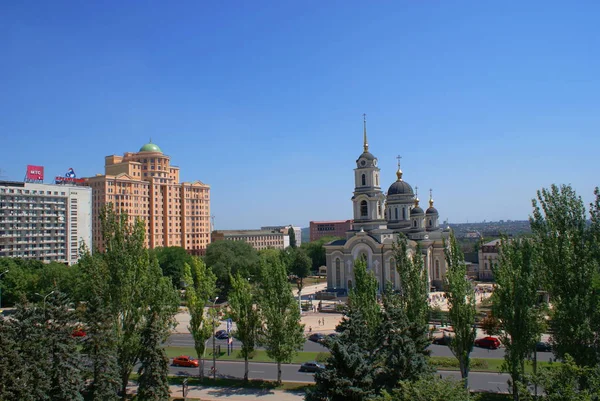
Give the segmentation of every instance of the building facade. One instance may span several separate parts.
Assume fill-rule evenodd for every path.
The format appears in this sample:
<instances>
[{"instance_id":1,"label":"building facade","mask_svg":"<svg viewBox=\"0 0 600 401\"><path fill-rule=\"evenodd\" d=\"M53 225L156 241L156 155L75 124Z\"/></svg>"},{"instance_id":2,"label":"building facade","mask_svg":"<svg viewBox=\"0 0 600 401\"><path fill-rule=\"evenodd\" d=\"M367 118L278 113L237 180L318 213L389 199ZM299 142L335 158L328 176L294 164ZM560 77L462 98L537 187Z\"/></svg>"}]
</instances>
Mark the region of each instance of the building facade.
<instances>
[{"instance_id":1,"label":"building facade","mask_svg":"<svg viewBox=\"0 0 600 401\"><path fill-rule=\"evenodd\" d=\"M353 220L340 220L338 221L311 221L309 226L310 236L310 242L315 241L323 237L345 237L346 233L352 229Z\"/></svg>"},{"instance_id":2,"label":"building facade","mask_svg":"<svg viewBox=\"0 0 600 401\"><path fill-rule=\"evenodd\" d=\"M70 265L77 263L80 256L80 247L84 245L91 250L92 244L92 192L90 188L74 186L0 181L0 257L13 257L63 263Z\"/></svg>"},{"instance_id":3,"label":"building facade","mask_svg":"<svg viewBox=\"0 0 600 401\"><path fill-rule=\"evenodd\" d=\"M363 135L363 153L358 157L354 171L355 186L352 198L354 220L351 229L345 233L345 239L337 240L325 245L326 252L327 280L329 289L350 289L354 280L354 264L357 259L362 257L366 258L368 270L373 272L378 282L378 288L380 292L384 290L386 283L390 282L395 289L399 289L400 283L394 255L394 247L400 234L406 235L408 253L413 254L418 250L423 254L424 266L430 286L441 290L446 271L446 264L444 256L444 240L450 236L450 228L442 229L439 225L439 213L434 207L430 189L429 207L425 212L419 205L418 193L403 179L403 173L398 162L397 179L389 188L385 195L381 188L380 171L377 158L369 152L365 120Z\"/></svg>"},{"instance_id":4,"label":"building facade","mask_svg":"<svg viewBox=\"0 0 600 401\"><path fill-rule=\"evenodd\" d=\"M101 247L102 241L100 226L100 213L105 204L112 204L117 213L127 213L131 222L138 218L144 220L146 231L146 243L149 248L176 246L185 248L189 253L199 255L204 253L210 241L210 187L200 181L180 183L180 168L172 165L169 156L165 155L157 145L150 142L142 147L138 152L128 152L121 156L113 155L105 157L105 173L85 179L86 185L92 188L94 229L93 240L95 246Z\"/></svg>"},{"instance_id":5,"label":"building facade","mask_svg":"<svg viewBox=\"0 0 600 401\"><path fill-rule=\"evenodd\" d=\"M493 274L492 267L498 263L499 249L501 242L500 238L486 243L482 244L478 252L479 260L479 280L488 281L492 281L494 278Z\"/></svg>"},{"instance_id":6,"label":"building facade","mask_svg":"<svg viewBox=\"0 0 600 401\"><path fill-rule=\"evenodd\" d=\"M297 227L290 225L286 225L288 226L265 226L261 227L261 230L272 230L279 231L286 235L288 235L289 229L292 228L294 232L296 244L297 248L301 245L302 241L302 234L301 227ZM288 242L284 246L284 248L286 248L290 245L289 240L289 236L288 238Z\"/></svg>"},{"instance_id":7,"label":"building facade","mask_svg":"<svg viewBox=\"0 0 600 401\"><path fill-rule=\"evenodd\" d=\"M272 248L281 250L289 246L289 236L280 229L270 230L264 230L220 230L212 232L212 241L224 240L235 241L243 241L251 245L254 249L259 250Z\"/></svg>"}]
</instances>

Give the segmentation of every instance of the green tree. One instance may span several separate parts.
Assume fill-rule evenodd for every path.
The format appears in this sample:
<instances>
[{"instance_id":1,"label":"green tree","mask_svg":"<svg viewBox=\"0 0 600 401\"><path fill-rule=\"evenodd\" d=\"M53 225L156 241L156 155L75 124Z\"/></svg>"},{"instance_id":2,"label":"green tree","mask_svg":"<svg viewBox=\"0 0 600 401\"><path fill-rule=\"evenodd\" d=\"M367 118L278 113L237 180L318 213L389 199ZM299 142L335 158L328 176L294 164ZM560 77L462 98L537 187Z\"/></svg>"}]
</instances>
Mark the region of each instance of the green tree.
<instances>
[{"instance_id":1,"label":"green tree","mask_svg":"<svg viewBox=\"0 0 600 401\"><path fill-rule=\"evenodd\" d=\"M304 279L311 275L311 270L312 262L304 250L300 248L293 249L291 256L291 266L289 270L296 278L296 282L298 290L299 303L301 299L301 292L304 286Z\"/></svg>"},{"instance_id":2,"label":"green tree","mask_svg":"<svg viewBox=\"0 0 600 401\"><path fill-rule=\"evenodd\" d=\"M220 298L226 298L231 286L230 277L235 276L239 273L242 277L249 278L256 280L259 274L258 263L258 255L251 245L242 241L232 241L223 240L216 241L208 245L204 260L207 266L209 266L217 277L217 285Z\"/></svg>"},{"instance_id":3,"label":"green tree","mask_svg":"<svg viewBox=\"0 0 600 401\"><path fill-rule=\"evenodd\" d=\"M551 323L553 331L553 352L561 359L570 354L579 366L595 366L600 364L600 344L597 340L600 334L600 292L596 286L599 269L598 249L600 226L600 205L598 188L595 192L595 200L590 207L592 222L588 224L585 205L570 185L557 186L552 184L551 188L538 191L537 198L532 201L534 210L530 222L534 239L538 247L545 280L543 282L549 293L552 304Z\"/></svg>"},{"instance_id":4,"label":"green tree","mask_svg":"<svg viewBox=\"0 0 600 401\"><path fill-rule=\"evenodd\" d=\"M449 346L450 349L459 362L461 376L464 382L465 388L468 388L468 377L470 369L470 354L472 351L476 334L475 318L476 314L476 301L473 287L467 276L467 270L462 253L457 243L454 233L450 234L449 244L444 244L445 257L447 266L446 275L447 289L446 294L449 310L448 314L453 326L455 335Z\"/></svg>"},{"instance_id":5,"label":"green tree","mask_svg":"<svg viewBox=\"0 0 600 401\"><path fill-rule=\"evenodd\" d=\"M212 336L212 320L205 314L205 306L216 293L216 277L213 273L200 258L193 258L190 264L185 263L183 276L186 287L185 294L188 310L190 314L190 324L188 328L194 339L194 345L197 355L200 359L199 374L200 378L204 378L204 361L203 356L205 351L206 341Z\"/></svg>"},{"instance_id":6,"label":"green tree","mask_svg":"<svg viewBox=\"0 0 600 401\"><path fill-rule=\"evenodd\" d=\"M446 379L441 379L435 376L422 378L416 381L402 381L398 383L398 388L390 392L386 392L381 396L373 400L375 401L466 401L472 398L467 388L466 390L462 383L454 380Z\"/></svg>"},{"instance_id":7,"label":"green tree","mask_svg":"<svg viewBox=\"0 0 600 401\"><path fill-rule=\"evenodd\" d=\"M249 357L254 353L255 347L258 341L258 337L261 326L261 318L257 303L255 288L250 284L248 280L239 275L231 278L232 288L229 298L229 303L231 318L236 324L235 336L241 343L240 355L244 358L245 364L244 381L248 381L249 365Z\"/></svg>"},{"instance_id":8,"label":"green tree","mask_svg":"<svg viewBox=\"0 0 600 401\"><path fill-rule=\"evenodd\" d=\"M303 333L304 326L300 323L300 311L293 296L287 276L285 267L277 253L264 253L261 257L260 263L261 267L261 287L259 303L263 318L263 331L262 342L266 349L268 356L277 362L277 383L281 383L281 364L290 362L293 357L302 346L305 340Z\"/></svg>"},{"instance_id":9,"label":"green tree","mask_svg":"<svg viewBox=\"0 0 600 401\"><path fill-rule=\"evenodd\" d=\"M117 355L121 384L121 394L124 400L130 375L142 352L141 341L141 334L146 326L147 312L152 305L162 305L155 309L159 315L156 323L165 329L171 326L178 306L178 296L169 278L163 276L155 256L151 257L145 245L145 224L140 218L131 223L129 217L125 214L118 215L112 208L112 204L108 204L100 212L101 229L103 242L101 256L107 268L106 280L109 292L105 301L114 320L117 343Z\"/></svg>"},{"instance_id":10,"label":"green tree","mask_svg":"<svg viewBox=\"0 0 600 401\"><path fill-rule=\"evenodd\" d=\"M87 294L87 299L83 315L87 337L83 344L83 354L89 359L90 363L88 375L90 379L87 389L88 398L93 401L112 401L117 400L120 380L117 362L117 342L115 330L115 320L111 314L108 301L110 292L106 278L108 274L108 268L99 253L90 254L84 250L84 254L78 263L82 271L82 275L88 278L84 285L84 289Z\"/></svg>"},{"instance_id":11,"label":"green tree","mask_svg":"<svg viewBox=\"0 0 600 401\"><path fill-rule=\"evenodd\" d=\"M182 286L184 270L184 265L191 262L192 257L184 248L176 246L170 247L162 247L154 249L155 253L164 276L170 277L175 288L179 288Z\"/></svg>"},{"instance_id":12,"label":"green tree","mask_svg":"<svg viewBox=\"0 0 600 401\"><path fill-rule=\"evenodd\" d=\"M297 246L295 234L295 232L292 226L291 225L288 229L288 233L290 246L292 248L296 248Z\"/></svg>"},{"instance_id":13,"label":"green tree","mask_svg":"<svg viewBox=\"0 0 600 401\"><path fill-rule=\"evenodd\" d=\"M531 240L523 239L508 240L503 237L500 248L499 263L492 268L496 283L496 287L492 295L493 305L493 314L499 319L501 332L500 337L505 348L503 370L510 374L513 397L515 401L520 399L520 387L526 387L527 383L525 376L525 361L535 350L535 346L542 333L543 322L542 309L537 305L540 276L537 267L537 256L535 247Z\"/></svg>"},{"instance_id":14,"label":"green tree","mask_svg":"<svg viewBox=\"0 0 600 401\"><path fill-rule=\"evenodd\" d=\"M151 309L148 317L146 321L146 326L142 332L141 337L141 344L142 348L140 360L141 364L138 371L139 376L138 398L142 400L155 401L169 400L170 396L168 379L169 369L169 362L164 349L161 345L165 338L164 326L160 322L160 316L156 311Z\"/></svg>"},{"instance_id":15,"label":"green tree","mask_svg":"<svg viewBox=\"0 0 600 401\"><path fill-rule=\"evenodd\" d=\"M574 360L570 355L566 354L563 362L542 370L537 376L537 381L544 390L544 400L549 401L597 401L600 393L600 367L587 367L577 365ZM582 383L587 383L583 387Z\"/></svg>"},{"instance_id":16,"label":"green tree","mask_svg":"<svg viewBox=\"0 0 600 401\"><path fill-rule=\"evenodd\" d=\"M341 238L337 237L323 237L318 240L301 244L301 248L305 250L312 262L312 271L318 271L319 267L326 265L326 251L323 245Z\"/></svg>"}]
</instances>

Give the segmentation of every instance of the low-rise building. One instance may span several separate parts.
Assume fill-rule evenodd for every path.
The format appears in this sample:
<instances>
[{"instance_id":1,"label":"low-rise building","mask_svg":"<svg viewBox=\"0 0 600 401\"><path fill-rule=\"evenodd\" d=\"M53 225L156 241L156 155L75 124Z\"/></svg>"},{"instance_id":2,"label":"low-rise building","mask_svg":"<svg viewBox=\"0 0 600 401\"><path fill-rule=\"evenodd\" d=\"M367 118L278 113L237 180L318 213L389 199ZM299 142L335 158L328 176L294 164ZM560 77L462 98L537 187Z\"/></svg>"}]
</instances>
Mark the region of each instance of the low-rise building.
<instances>
[{"instance_id":1,"label":"low-rise building","mask_svg":"<svg viewBox=\"0 0 600 401\"><path fill-rule=\"evenodd\" d=\"M339 220L335 221L310 221L310 242L315 241L323 237L340 237L345 238L348 231L352 230L353 220Z\"/></svg>"},{"instance_id":2,"label":"low-rise building","mask_svg":"<svg viewBox=\"0 0 600 401\"><path fill-rule=\"evenodd\" d=\"M265 226L261 227L261 230L272 230L279 231L286 235L288 235L289 229L292 228L294 232L296 244L297 248L301 245L302 241L302 235L301 228L290 225L286 225L288 226ZM289 240L286 246L285 244L285 247L289 246Z\"/></svg>"},{"instance_id":3,"label":"low-rise building","mask_svg":"<svg viewBox=\"0 0 600 401\"><path fill-rule=\"evenodd\" d=\"M491 281L494 279L493 275L492 266L494 266L498 263L499 249L501 242L500 238L481 245L478 253L479 259L479 280L487 281Z\"/></svg>"},{"instance_id":4,"label":"low-rise building","mask_svg":"<svg viewBox=\"0 0 600 401\"><path fill-rule=\"evenodd\" d=\"M254 249L259 250L272 248L275 249L285 249L286 245L289 246L289 236L279 230L219 230L212 233L212 241L226 240L233 241L243 241L250 244Z\"/></svg>"},{"instance_id":5,"label":"low-rise building","mask_svg":"<svg viewBox=\"0 0 600 401\"><path fill-rule=\"evenodd\" d=\"M0 257L13 257L63 263L70 265L75 264L80 258L80 246L85 245L88 249L92 249L92 189L78 186L6 181L0 181Z\"/></svg>"}]
</instances>

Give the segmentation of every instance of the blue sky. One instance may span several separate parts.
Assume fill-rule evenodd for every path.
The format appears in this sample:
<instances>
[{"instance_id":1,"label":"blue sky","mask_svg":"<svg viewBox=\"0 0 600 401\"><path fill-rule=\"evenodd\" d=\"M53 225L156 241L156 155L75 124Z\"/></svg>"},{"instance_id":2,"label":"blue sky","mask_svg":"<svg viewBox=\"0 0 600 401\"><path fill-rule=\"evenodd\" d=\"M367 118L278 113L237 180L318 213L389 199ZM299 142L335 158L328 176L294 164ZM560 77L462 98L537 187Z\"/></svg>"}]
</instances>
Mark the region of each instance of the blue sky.
<instances>
[{"instance_id":1,"label":"blue sky","mask_svg":"<svg viewBox=\"0 0 600 401\"><path fill-rule=\"evenodd\" d=\"M181 170L183 181L200 180L211 185L213 213L217 229L249 228L278 224L308 225L308 221L352 218L353 167L362 149L362 114L367 113L370 150L378 157L385 189L395 180L396 155L401 154L405 181L423 189L421 198L424 202L431 187L441 218L456 222L527 218L536 189L555 183L571 183L588 203L598 178L600 112L600 3L596 1L562 2L547 1L507 2L471 1L271 1L83 2L0 2L0 132L3 152L0 161L0 179L22 180L27 164L45 165L47 177L62 175L72 166L80 177L103 172L104 156L136 150L151 137Z\"/></svg>"}]
</instances>

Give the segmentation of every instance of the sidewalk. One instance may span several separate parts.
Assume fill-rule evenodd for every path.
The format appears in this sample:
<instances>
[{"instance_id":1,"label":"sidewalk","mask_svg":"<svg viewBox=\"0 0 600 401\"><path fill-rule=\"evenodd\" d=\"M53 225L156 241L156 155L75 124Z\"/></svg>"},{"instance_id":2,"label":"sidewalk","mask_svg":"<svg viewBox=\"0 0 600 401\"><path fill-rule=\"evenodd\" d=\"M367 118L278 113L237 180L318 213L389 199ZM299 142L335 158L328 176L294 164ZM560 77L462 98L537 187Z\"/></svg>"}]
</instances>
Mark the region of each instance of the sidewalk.
<instances>
[{"instance_id":1,"label":"sidewalk","mask_svg":"<svg viewBox=\"0 0 600 401\"><path fill-rule=\"evenodd\" d=\"M266 401L300 401L304 399L305 391L290 391L266 389L231 387L192 386L188 388L187 399L201 399L202 401L215 400L238 401L243 401L260 399ZM176 400L183 400L182 385L170 385L171 396ZM128 394L135 394L137 390L137 385L131 384L128 387Z\"/></svg>"}]
</instances>

